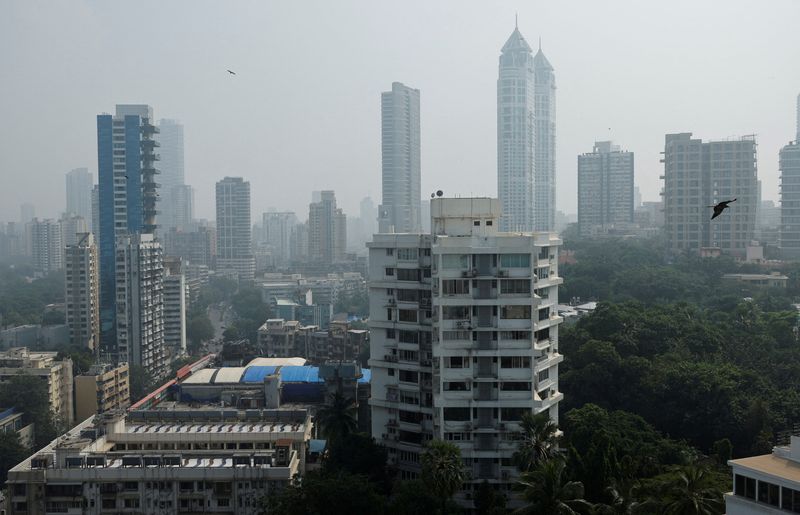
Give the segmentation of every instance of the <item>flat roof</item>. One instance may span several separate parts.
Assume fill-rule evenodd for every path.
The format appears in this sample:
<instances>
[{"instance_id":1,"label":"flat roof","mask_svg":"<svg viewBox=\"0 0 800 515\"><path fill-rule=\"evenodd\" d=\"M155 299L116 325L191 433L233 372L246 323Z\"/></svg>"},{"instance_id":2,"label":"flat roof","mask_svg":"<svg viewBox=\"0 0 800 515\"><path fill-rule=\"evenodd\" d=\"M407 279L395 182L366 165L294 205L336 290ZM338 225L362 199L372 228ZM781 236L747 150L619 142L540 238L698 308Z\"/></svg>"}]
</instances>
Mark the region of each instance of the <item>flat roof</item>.
<instances>
[{"instance_id":1,"label":"flat roof","mask_svg":"<svg viewBox=\"0 0 800 515\"><path fill-rule=\"evenodd\" d=\"M185 384L210 383L213 376L215 374L217 369L201 369L191 375L182 382Z\"/></svg>"},{"instance_id":2,"label":"flat roof","mask_svg":"<svg viewBox=\"0 0 800 515\"><path fill-rule=\"evenodd\" d=\"M771 476L800 484L800 463L776 456L773 454L764 455L738 459L733 460L729 460L729 464L751 470Z\"/></svg>"},{"instance_id":3,"label":"flat roof","mask_svg":"<svg viewBox=\"0 0 800 515\"><path fill-rule=\"evenodd\" d=\"M306 359L301 357L283 358L270 358L261 357L251 360L246 366L302 366L306 364Z\"/></svg>"}]
</instances>

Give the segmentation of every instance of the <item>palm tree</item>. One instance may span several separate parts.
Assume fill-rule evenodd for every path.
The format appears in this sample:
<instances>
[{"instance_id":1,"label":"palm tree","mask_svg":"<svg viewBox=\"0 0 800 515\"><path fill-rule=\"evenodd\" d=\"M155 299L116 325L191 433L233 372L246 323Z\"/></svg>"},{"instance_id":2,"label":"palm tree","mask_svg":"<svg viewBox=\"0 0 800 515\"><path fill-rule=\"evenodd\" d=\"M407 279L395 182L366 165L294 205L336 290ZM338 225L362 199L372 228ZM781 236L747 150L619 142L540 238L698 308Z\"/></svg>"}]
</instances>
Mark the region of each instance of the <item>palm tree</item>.
<instances>
[{"instance_id":1,"label":"palm tree","mask_svg":"<svg viewBox=\"0 0 800 515\"><path fill-rule=\"evenodd\" d=\"M663 505L663 515L712 515L723 513L724 506L721 492L713 486L712 479L709 475L707 469L695 466L682 467L675 478L665 483L664 488L666 501Z\"/></svg>"},{"instance_id":2,"label":"palm tree","mask_svg":"<svg viewBox=\"0 0 800 515\"><path fill-rule=\"evenodd\" d=\"M441 501L441 515L445 515L447 502L460 490L467 476L461 456L460 449L454 444L438 440L432 440L427 444L425 452L421 456L422 480Z\"/></svg>"},{"instance_id":3,"label":"palm tree","mask_svg":"<svg viewBox=\"0 0 800 515\"><path fill-rule=\"evenodd\" d=\"M583 483L576 481L567 482L564 476L565 463L563 458L559 457L546 461L540 462L536 469L523 473L519 481L525 500L530 504L515 511L514 514L521 515L576 515L580 513L589 513L593 508L592 504L583 499L584 492Z\"/></svg>"},{"instance_id":4,"label":"palm tree","mask_svg":"<svg viewBox=\"0 0 800 515\"><path fill-rule=\"evenodd\" d=\"M557 454L558 434L558 426L549 418L549 413L545 411L538 414L527 413L523 414L521 422L521 440L518 451L514 455L514 460L522 472L533 470L541 463L549 460Z\"/></svg>"},{"instance_id":5,"label":"palm tree","mask_svg":"<svg viewBox=\"0 0 800 515\"><path fill-rule=\"evenodd\" d=\"M316 417L316 421L320 428L320 432L329 440L329 443L336 443L340 441L357 430L356 408L355 403L351 398L345 396L337 391L331 398L329 403L317 411Z\"/></svg>"},{"instance_id":6,"label":"palm tree","mask_svg":"<svg viewBox=\"0 0 800 515\"><path fill-rule=\"evenodd\" d=\"M631 515L652 513L658 511L657 507L652 499L641 501L636 499L637 485L630 487L626 491L615 486L610 486L605 489L605 492L610 501L608 504L596 504L594 507L596 515Z\"/></svg>"}]
</instances>

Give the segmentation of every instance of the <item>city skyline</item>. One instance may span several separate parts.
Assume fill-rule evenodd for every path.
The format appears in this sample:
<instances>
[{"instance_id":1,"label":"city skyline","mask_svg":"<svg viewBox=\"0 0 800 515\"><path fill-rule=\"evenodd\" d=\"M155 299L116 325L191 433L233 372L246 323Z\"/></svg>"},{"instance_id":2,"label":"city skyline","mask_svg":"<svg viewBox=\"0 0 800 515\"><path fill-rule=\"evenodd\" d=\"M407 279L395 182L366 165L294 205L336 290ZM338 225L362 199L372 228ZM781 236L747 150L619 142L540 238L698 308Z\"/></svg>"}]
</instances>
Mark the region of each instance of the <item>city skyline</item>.
<instances>
[{"instance_id":1,"label":"city skyline","mask_svg":"<svg viewBox=\"0 0 800 515\"><path fill-rule=\"evenodd\" d=\"M575 212L576 155L598 140L626 141L626 148L637 153L637 182L646 201L658 199L659 154L665 134L689 130L715 139L756 133L759 137L759 171L766 199L778 199L778 151L794 132L794 104L800 84L789 22L800 7L791 2L770 3L770 9L751 13L744 2L730 3L724 12L702 5L692 21L679 16L680 9L647 8L628 2L600 28L588 22L600 7L581 3L582 19L573 20L573 10L557 7L541 12L522 3L498 10L472 4L422 5L401 16L415 18L413 33L401 22L389 28L382 51L368 45L382 30L372 24L354 26L350 40L329 50L331 59L320 72L331 79L315 85L302 67L286 69L290 62L302 62L319 48L318 41L333 41L341 26L358 12L368 20L380 19L382 8L347 2L332 11L320 5L320 17L308 17L295 6L257 7L247 11L232 5L221 25L215 11L195 15L195 25L209 31L208 43L182 37L184 4L169 6L154 22L152 32L177 31L175 49L151 57L149 72L164 80L144 80L121 65L152 44L123 38L110 45L121 59L106 59L105 42L126 23L135 23L143 14L127 6L107 6L88 2L58 11L59 25L43 19L36 4L10 3L3 7L0 35L21 52L0 56L0 63L14 74L0 106L17 125L59 108L71 125L66 131L62 122L38 127L43 138L52 141L50 153L37 152L25 138L26 132L3 128L0 173L25 170L15 181L25 193L19 199L0 192L0 220L17 220L20 202L34 202L43 217L56 218L64 208L60 174L75 167L94 169L93 115L116 102L145 101L156 107L161 116L182 120L186 128L186 182L197 187L198 217L213 219L213 182L226 175L245 175L253 182L254 214L268 206L303 213L306 195L292 195L301 184L315 190L339 189L330 176L344 173L358 185L337 194L346 213L356 214L359 200L368 194L377 201L380 189L380 116L376 98L391 80L415 85L426 98L422 107L423 195L441 188L448 194L495 194L496 64L498 49L513 27L514 11L518 9L520 30L531 37L542 34L542 48L558 71L559 138L557 149L558 209ZM310 38L292 50L292 60L282 52L264 51L263 62L252 64L249 48L283 48L292 26L301 21L309 27ZM61 51L86 57L68 67L57 64L42 46L54 36L63 42ZM46 86L35 69L52 66L56 79ZM313 142L320 154L302 152L296 141ZM710 29L697 22L708 14L721 20ZM621 63L621 73L609 74L603 60ZM745 77L736 71L742 61L754 66ZM100 74L97 65L111 61L112 73ZM675 24L680 23L681 37L668 40ZM312 113L319 120L311 128L305 121ZM439 45L435 60L423 55ZM692 77L692 92L685 91L686 77ZM660 24L630 22L658 18ZM235 77L224 72L225 67L238 71ZM628 41L639 38L634 52Z\"/></svg>"}]
</instances>

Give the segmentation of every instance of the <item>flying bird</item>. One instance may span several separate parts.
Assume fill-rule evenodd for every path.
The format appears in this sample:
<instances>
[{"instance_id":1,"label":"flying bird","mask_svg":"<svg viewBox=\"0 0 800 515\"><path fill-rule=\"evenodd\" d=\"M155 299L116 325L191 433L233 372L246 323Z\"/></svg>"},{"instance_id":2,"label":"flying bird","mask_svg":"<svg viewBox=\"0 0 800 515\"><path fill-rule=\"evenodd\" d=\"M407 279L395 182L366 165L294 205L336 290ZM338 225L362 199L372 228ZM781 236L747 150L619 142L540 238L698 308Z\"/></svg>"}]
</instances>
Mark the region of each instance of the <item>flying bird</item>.
<instances>
[{"instance_id":1,"label":"flying bird","mask_svg":"<svg viewBox=\"0 0 800 515\"><path fill-rule=\"evenodd\" d=\"M237 74L233 71L229 69L227 69L227 72L232 75L236 75Z\"/></svg>"},{"instance_id":2,"label":"flying bird","mask_svg":"<svg viewBox=\"0 0 800 515\"><path fill-rule=\"evenodd\" d=\"M730 202L735 202L738 198L731 199L733 200L722 201L717 204L713 206L706 206L709 207L713 207L713 214L711 218L712 220L723 213L724 210L729 207Z\"/></svg>"}]
</instances>

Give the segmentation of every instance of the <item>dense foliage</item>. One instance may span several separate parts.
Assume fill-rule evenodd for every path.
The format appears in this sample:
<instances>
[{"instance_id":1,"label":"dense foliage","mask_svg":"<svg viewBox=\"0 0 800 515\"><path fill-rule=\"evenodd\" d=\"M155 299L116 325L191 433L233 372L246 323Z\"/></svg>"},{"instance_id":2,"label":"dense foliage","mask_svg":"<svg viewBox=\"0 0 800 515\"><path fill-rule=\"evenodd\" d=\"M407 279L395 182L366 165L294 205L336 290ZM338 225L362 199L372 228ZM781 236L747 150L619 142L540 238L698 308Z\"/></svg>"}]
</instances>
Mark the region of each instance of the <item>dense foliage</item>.
<instances>
[{"instance_id":1,"label":"dense foliage","mask_svg":"<svg viewBox=\"0 0 800 515\"><path fill-rule=\"evenodd\" d=\"M49 304L64 302L64 283L63 272L54 272L43 278L31 279L33 271L27 267L19 266L0 265L0 327L23 325L28 324L53 323L64 314L53 313L43 320L45 306Z\"/></svg>"}]
</instances>

